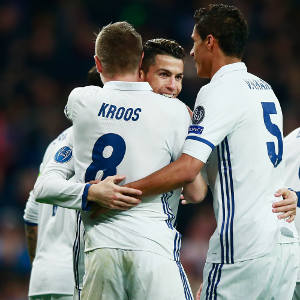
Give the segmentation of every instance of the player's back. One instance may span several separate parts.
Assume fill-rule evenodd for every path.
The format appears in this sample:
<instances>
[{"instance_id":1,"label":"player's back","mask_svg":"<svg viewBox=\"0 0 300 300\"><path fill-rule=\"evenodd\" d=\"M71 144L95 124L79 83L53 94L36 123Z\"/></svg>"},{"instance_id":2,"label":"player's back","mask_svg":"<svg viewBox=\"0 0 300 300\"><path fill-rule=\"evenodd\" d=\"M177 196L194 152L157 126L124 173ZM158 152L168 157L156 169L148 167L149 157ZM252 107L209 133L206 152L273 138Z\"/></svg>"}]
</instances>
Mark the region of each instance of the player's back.
<instances>
[{"instance_id":1,"label":"player's back","mask_svg":"<svg viewBox=\"0 0 300 300\"><path fill-rule=\"evenodd\" d=\"M75 169L78 180L87 182L96 178L101 178L118 173L126 175L126 182L134 181L144 177L165 166L180 156L190 120L190 118L185 105L176 99L170 99L153 93L148 83L109 82L103 88L89 87L76 89L71 93L67 107L68 114L73 121L74 129L74 147ZM90 250L96 247L107 247L153 251L174 258L173 248L164 245L173 245L177 233L172 224L175 217L179 199L180 189L163 195L144 198L141 204L125 212L111 212L95 221L89 219L87 215L83 216L87 231L86 250ZM89 230L94 230L93 241L89 239ZM93 226L96 222L101 222L101 226Z\"/></svg>"},{"instance_id":2,"label":"player's back","mask_svg":"<svg viewBox=\"0 0 300 300\"><path fill-rule=\"evenodd\" d=\"M36 254L33 263L30 281L29 296L47 294L63 294L72 295L74 288L74 281L72 259L72 249L75 236L75 211L52 205L39 203L38 208L38 236ZM41 165L40 172L42 173L44 168L48 161L54 157L57 149L55 145L59 140L67 138L70 134L70 129L67 129L55 140L48 147ZM30 201L35 201L32 193Z\"/></svg>"},{"instance_id":3,"label":"player's back","mask_svg":"<svg viewBox=\"0 0 300 300\"><path fill-rule=\"evenodd\" d=\"M214 195L214 206L218 227L211 239L208 255L208 262L230 263L258 257L270 252L276 241L280 241L280 226L276 215L272 213L272 204L275 200L274 192L283 186L282 137L282 115L279 103L269 84L257 77L247 72L245 64L232 64L219 70L209 84L202 89L199 94L204 101L199 103L205 108L205 117L202 124L203 128L202 138L209 140L215 147L207 162L208 179ZM214 113L218 121L216 125L209 116ZM292 236L294 231L289 232Z\"/></svg>"}]
</instances>

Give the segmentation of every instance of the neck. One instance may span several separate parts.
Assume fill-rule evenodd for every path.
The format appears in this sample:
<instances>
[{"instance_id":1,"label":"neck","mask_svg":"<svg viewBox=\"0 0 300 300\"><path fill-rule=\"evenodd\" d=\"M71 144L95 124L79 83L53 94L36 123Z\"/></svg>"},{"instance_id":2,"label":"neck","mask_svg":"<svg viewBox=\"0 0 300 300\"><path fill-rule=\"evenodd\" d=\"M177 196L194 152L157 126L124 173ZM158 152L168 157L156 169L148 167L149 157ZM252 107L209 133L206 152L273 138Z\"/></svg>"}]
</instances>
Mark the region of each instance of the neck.
<instances>
[{"instance_id":1,"label":"neck","mask_svg":"<svg viewBox=\"0 0 300 300\"><path fill-rule=\"evenodd\" d=\"M101 76L103 83L105 83L111 81L121 81L132 82L136 82L141 81L139 77L139 73L137 72L133 73L119 74L116 74L112 76L106 76L106 75L102 73Z\"/></svg>"},{"instance_id":2,"label":"neck","mask_svg":"<svg viewBox=\"0 0 300 300\"><path fill-rule=\"evenodd\" d=\"M212 67L210 78L211 79L218 70L222 67L226 65L234 63L241 62L241 59L236 57L231 57L222 55L219 57L213 62Z\"/></svg>"}]
</instances>

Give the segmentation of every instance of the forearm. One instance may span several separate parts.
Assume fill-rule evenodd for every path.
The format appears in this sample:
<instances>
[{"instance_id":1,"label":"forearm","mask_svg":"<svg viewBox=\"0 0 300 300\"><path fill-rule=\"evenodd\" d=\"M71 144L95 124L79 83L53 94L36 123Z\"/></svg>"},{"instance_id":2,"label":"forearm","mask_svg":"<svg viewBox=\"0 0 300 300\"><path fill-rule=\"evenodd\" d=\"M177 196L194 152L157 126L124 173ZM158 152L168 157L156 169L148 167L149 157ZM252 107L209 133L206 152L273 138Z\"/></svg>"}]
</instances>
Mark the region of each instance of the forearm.
<instances>
[{"instance_id":1,"label":"forearm","mask_svg":"<svg viewBox=\"0 0 300 300\"><path fill-rule=\"evenodd\" d=\"M62 178L58 176L54 173L48 173L50 174L40 176L37 181L34 188L34 195L37 202L50 204L54 204L62 207L74 209L81 209L82 205L82 199L86 183L78 183L71 180L67 180Z\"/></svg>"},{"instance_id":2,"label":"forearm","mask_svg":"<svg viewBox=\"0 0 300 300\"><path fill-rule=\"evenodd\" d=\"M144 197L145 196L159 194L181 187L193 181L197 175L204 164L204 163L188 155L183 154L179 159L165 167L154 173L140 180L127 184L126 186L137 189L142 191Z\"/></svg>"},{"instance_id":3,"label":"forearm","mask_svg":"<svg viewBox=\"0 0 300 300\"><path fill-rule=\"evenodd\" d=\"M203 201L206 196L208 187L200 172L199 172L195 179L194 178L193 182L189 183L184 186L183 193L185 200L186 200L191 203L198 203L202 201Z\"/></svg>"},{"instance_id":4,"label":"forearm","mask_svg":"<svg viewBox=\"0 0 300 300\"><path fill-rule=\"evenodd\" d=\"M31 263L32 264L35 257L37 241L37 230L38 226L34 225L29 225L25 224L25 235L27 243L28 251Z\"/></svg>"}]
</instances>

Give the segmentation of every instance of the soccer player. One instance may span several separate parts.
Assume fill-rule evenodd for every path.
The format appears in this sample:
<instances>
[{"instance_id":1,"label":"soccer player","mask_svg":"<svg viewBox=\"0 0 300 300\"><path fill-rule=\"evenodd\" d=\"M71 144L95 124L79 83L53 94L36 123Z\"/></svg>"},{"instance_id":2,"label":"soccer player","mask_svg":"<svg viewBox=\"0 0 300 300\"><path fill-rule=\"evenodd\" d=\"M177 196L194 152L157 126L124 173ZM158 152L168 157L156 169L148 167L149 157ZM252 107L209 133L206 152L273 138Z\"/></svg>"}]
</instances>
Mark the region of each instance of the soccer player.
<instances>
[{"instance_id":1,"label":"soccer player","mask_svg":"<svg viewBox=\"0 0 300 300\"><path fill-rule=\"evenodd\" d=\"M73 120L74 136L74 155L77 180L83 182L115 174L118 167L118 173L126 173L127 180L138 179L169 163L180 155L190 121L190 117L185 105L177 99L172 99L153 93L148 83L139 82L139 66L142 56L142 47L140 35L127 22L119 22L104 27L99 34L96 43L96 64L105 88L88 87L75 89L70 95L66 109L67 115ZM131 299L192 299L190 288L179 259L180 235L173 226L181 189L157 196L145 198L145 202L127 211L110 211L95 220L89 219L89 212L83 212L82 216L86 230L86 272L82 294L82 299L121 299L126 296ZM87 200L92 198L93 185L87 184L83 194L82 211L90 209ZM152 125L159 122L161 126L157 128ZM165 275L158 277L159 272ZM86 104L80 105L86 100ZM117 38L118 44L114 42Z\"/></svg>"},{"instance_id":2,"label":"soccer player","mask_svg":"<svg viewBox=\"0 0 300 300\"><path fill-rule=\"evenodd\" d=\"M74 278L75 278L75 296L80 297L80 289L84 272L83 258L79 245L83 238L80 219L80 215L74 211L53 205L39 203L35 201L34 191L31 191L26 206L24 215L25 231L32 268L30 279L29 294L29 298L33 300L45 299L49 300L54 299L64 300L73 299L74 285ZM72 152L72 126L58 136L48 147L46 151L40 169L42 174L48 162L53 159L60 167L61 177L68 179L74 175L74 166ZM104 181L103 190L108 194L117 187L114 183L120 182L116 176L108 180ZM88 83L92 83L99 84L100 80L98 73L98 81L96 81L94 67L88 72ZM72 251L74 243L74 255L72 259ZM64 192L56 187L59 193Z\"/></svg>"},{"instance_id":3,"label":"soccer player","mask_svg":"<svg viewBox=\"0 0 300 300\"><path fill-rule=\"evenodd\" d=\"M143 51L144 49L144 56L141 67L140 74L140 78L144 81L148 81L155 92L170 97L177 98L182 89L182 84L184 65L184 61L185 53L183 47L179 45L176 41L160 38L149 40L144 44Z\"/></svg>"},{"instance_id":4,"label":"soccer player","mask_svg":"<svg viewBox=\"0 0 300 300\"><path fill-rule=\"evenodd\" d=\"M29 299L55 299L52 298L64 300L73 299L74 281L72 263L72 248L75 237L75 216L73 211L61 208L54 205L36 203L33 191L31 191L30 196L27 202L24 215L25 229L30 257L32 264L29 289ZM70 136L71 128L68 128L55 140L49 145L46 151L40 169L41 174L48 161L54 157L58 149L56 145L65 144ZM60 163L65 164L66 169L71 163L72 153L70 148L65 147L61 154L57 159Z\"/></svg>"},{"instance_id":5,"label":"soccer player","mask_svg":"<svg viewBox=\"0 0 300 300\"><path fill-rule=\"evenodd\" d=\"M298 237L293 224L279 221L270 211L274 200L274 191L283 185L282 178L284 167L282 160L283 147L282 136L282 115L280 105L270 85L261 79L247 72L246 66L241 60L248 33L247 24L240 11L236 7L219 4L197 10L195 14L196 23L192 35L194 45L191 54L194 58L198 76L211 79L209 84L201 88L196 101L193 116L193 124L190 128L181 157L161 170L143 179L128 185L143 191L143 197L172 190L192 181L206 163L209 183L214 199L214 208L217 221L217 228L210 240L208 255L204 271L204 283L201 299L291 299L296 281L296 248ZM95 193L97 184L92 186ZM289 285L285 284L289 277Z\"/></svg>"},{"instance_id":6,"label":"soccer player","mask_svg":"<svg viewBox=\"0 0 300 300\"><path fill-rule=\"evenodd\" d=\"M297 213L295 222L298 232L300 232L300 219L299 215L300 199L300 128L297 128L284 138L284 149L286 165L285 174L285 184L297 192L298 198ZM293 300L300 300L300 271L299 269L297 278L297 282L293 297ZM300 259L299 251L298 256Z\"/></svg>"}]
</instances>

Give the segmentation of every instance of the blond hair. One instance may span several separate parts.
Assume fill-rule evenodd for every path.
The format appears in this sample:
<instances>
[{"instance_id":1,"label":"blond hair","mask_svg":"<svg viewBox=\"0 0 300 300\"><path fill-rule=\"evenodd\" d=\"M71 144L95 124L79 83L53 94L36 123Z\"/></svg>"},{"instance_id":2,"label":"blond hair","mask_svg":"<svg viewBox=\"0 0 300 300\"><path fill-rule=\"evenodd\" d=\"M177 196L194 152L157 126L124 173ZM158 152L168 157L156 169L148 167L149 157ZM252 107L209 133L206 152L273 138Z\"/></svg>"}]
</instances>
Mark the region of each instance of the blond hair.
<instances>
[{"instance_id":1,"label":"blond hair","mask_svg":"<svg viewBox=\"0 0 300 300\"><path fill-rule=\"evenodd\" d=\"M112 76L116 74L133 73L138 69L143 50L142 39L139 33L135 30L133 26L126 22L116 22L103 27L96 38L95 47L95 52L101 63L103 70L108 76Z\"/></svg>"}]
</instances>

